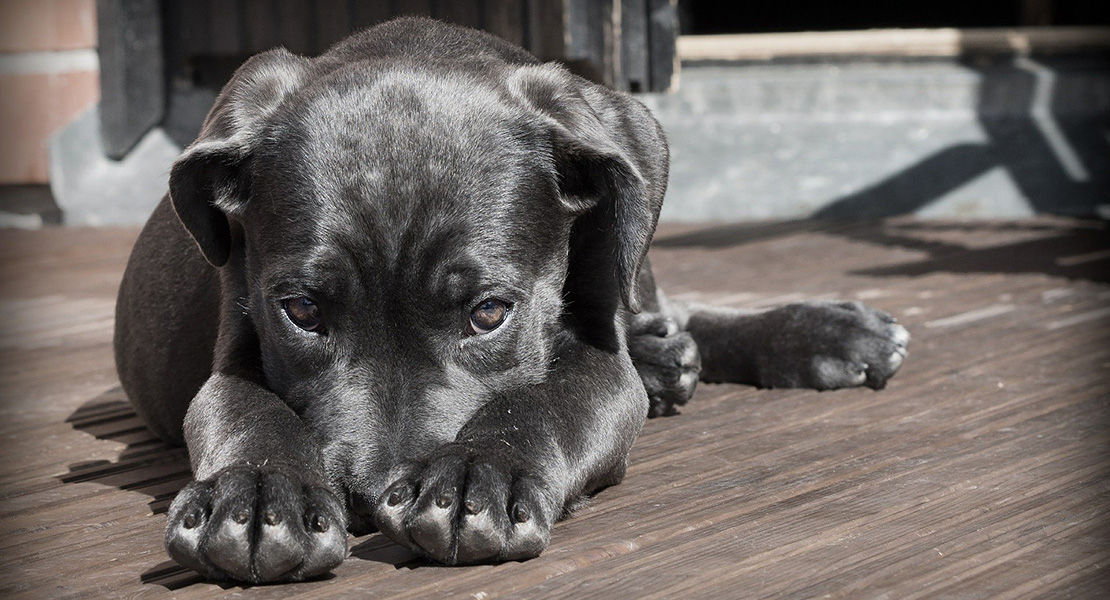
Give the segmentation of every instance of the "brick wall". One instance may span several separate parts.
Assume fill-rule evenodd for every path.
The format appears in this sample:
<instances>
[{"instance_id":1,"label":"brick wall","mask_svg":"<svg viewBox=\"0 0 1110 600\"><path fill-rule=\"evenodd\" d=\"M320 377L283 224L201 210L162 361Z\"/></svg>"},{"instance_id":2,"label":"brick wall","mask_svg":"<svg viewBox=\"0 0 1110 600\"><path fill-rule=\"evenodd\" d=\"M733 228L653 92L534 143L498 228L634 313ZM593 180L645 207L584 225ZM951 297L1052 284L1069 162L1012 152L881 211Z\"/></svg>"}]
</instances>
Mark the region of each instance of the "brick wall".
<instances>
[{"instance_id":1,"label":"brick wall","mask_svg":"<svg viewBox=\"0 0 1110 600\"><path fill-rule=\"evenodd\" d=\"M96 0L0 0L0 130L4 138L0 146L0 184L23 184L44 183L48 181L47 141L51 135L95 103L99 97L99 75L96 51Z\"/></svg>"}]
</instances>

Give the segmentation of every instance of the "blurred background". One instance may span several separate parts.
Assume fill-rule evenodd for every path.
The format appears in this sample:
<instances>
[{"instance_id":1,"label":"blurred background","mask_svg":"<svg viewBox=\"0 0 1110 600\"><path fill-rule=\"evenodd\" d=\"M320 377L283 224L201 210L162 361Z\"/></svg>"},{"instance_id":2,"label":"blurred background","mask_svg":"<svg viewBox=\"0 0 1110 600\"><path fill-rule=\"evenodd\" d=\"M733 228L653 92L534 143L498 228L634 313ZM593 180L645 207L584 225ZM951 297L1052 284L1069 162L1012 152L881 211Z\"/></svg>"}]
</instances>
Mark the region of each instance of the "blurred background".
<instances>
[{"instance_id":1,"label":"blurred background","mask_svg":"<svg viewBox=\"0 0 1110 600\"><path fill-rule=\"evenodd\" d=\"M141 223L164 193L170 163L195 136L216 93L238 65L253 53L279 45L301 54L315 55L351 32L401 14L422 14L484 29L527 48L544 60L560 60L583 76L635 94L652 109L668 131L672 154L671 184L662 218L666 221L695 221L881 217L908 214L948 218L1012 218L1044 213L1110 219L1110 37L1105 0L1001 0L716 2L703 0L0 0L0 226L29 229L60 225L131 225Z\"/></svg>"}]
</instances>

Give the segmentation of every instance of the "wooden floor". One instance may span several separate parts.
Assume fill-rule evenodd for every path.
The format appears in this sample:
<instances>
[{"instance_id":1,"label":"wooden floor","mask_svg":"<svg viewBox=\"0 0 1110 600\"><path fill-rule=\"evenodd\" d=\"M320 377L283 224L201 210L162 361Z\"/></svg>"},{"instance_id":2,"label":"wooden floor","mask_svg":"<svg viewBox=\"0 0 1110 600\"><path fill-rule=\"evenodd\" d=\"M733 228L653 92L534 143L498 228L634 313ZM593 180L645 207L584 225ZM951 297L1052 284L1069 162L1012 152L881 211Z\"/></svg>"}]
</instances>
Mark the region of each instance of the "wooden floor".
<instances>
[{"instance_id":1,"label":"wooden floor","mask_svg":"<svg viewBox=\"0 0 1110 600\"><path fill-rule=\"evenodd\" d=\"M536 560L492 566L449 568L428 565L376 534L351 540L351 557L327 579L295 585L248 588L212 585L169 562L161 546L166 505L189 477L185 452L156 443L124 401L114 371L110 346L115 290L135 231L55 230L0 234L4 318L0 343L0 597L86 597L164 595L183 597L429 597L670 598L813 597L860 598L1105 597L1110 591L1110 240L1105 224L1051 219L1010 223L940 223L903 220L845 225L785 224L664 228L652 250L658 280L674 295L738 306L758 306L808 298L860 299L895 314L914 334L905 368L884 391L762 391L731 385L703 385L682 415L649 421L634 449L625 483L600 493L591 505L555 527L550 548Z\"/></svg>"}]
</instances>

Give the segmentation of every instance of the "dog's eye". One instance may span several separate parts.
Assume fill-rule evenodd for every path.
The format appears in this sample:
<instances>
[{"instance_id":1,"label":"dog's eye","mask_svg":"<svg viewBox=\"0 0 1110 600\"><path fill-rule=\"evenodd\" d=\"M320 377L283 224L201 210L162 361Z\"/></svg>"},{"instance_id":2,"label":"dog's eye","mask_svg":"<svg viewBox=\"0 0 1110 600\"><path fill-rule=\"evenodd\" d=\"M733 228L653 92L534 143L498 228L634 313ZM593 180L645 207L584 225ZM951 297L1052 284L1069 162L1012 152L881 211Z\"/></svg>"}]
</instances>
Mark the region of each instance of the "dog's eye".
<instances>
[{"instance_id":1,"label":"dog's eye","mask_svg":"<svg viewBox=\"0 0 1110 600\"><path fill-rule=\"evenodd\" d=\"M307 331L316 332L321 332L323 328L323 323L320 308L310 299L306 297L296 297L283 300L282 304L286 314L291 321L297 326Z\"/></svg>"},{"instance_id":2,"label":"dog's eye","mask_svg":"<svg viewBox=\"0 0 1110 600\"><path fill-rule=\"evenodd\" d=\"M471 312L469 323L470 334L483 334L491 332L502 324L507 316L511 305L504 301L492 297L479 303Z\"/></svg>"}]
</instances>

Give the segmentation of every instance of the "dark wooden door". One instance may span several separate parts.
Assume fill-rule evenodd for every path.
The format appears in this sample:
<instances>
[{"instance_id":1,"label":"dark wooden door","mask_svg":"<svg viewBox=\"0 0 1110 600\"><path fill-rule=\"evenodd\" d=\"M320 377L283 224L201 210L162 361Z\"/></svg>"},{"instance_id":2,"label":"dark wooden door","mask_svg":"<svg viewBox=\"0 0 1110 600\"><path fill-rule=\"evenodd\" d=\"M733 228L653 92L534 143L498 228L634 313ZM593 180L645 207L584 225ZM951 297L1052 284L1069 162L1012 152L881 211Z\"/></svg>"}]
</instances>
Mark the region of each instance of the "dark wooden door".
<instances>
[{"instance_id":1,"label":"dark wooden door","mask_svg":"<svg viewBox=\"0 0 1110 600\"><path fill-rule=\"evenodd\" d=\"M168 109L173 111L174 131L198 130L209 98L222 87L236 67L252 54L280 45L300 54L317 55L350 33L402 14L425 15L485 30L524 47L542 59L562 61L578 74L620 90L639 92L669 90L676 74L677 0L98 0L103 88L101 106L104 145L107 155L121 159L147 130L165 120Z\"/></svg>"}]
</instances>

